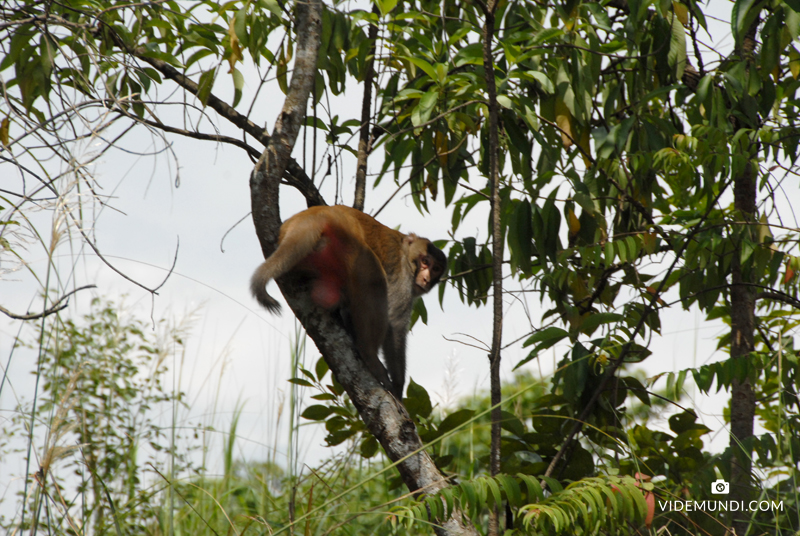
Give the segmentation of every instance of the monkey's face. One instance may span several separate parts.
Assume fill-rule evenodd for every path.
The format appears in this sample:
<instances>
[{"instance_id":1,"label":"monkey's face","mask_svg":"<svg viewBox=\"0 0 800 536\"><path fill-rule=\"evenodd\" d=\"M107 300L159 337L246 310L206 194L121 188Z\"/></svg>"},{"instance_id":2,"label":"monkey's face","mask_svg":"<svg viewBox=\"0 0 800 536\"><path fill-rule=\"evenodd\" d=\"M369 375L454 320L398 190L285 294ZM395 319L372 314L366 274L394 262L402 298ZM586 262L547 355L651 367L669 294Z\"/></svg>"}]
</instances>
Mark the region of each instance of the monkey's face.
<instances>
[{"instance_id":1,"label":"monkey's face","mask_svg":"<svg viewBox=\"0 0 800 536\"><path fill-rule=\"evenodd\" d=\"M437 283L444 273L444 266L436 259L431 255L426 252L418 257L415 262L417 268L415 278L415 286L416 284L415 294L419 295L426 293Z\"/></svg>"}]
</instances>

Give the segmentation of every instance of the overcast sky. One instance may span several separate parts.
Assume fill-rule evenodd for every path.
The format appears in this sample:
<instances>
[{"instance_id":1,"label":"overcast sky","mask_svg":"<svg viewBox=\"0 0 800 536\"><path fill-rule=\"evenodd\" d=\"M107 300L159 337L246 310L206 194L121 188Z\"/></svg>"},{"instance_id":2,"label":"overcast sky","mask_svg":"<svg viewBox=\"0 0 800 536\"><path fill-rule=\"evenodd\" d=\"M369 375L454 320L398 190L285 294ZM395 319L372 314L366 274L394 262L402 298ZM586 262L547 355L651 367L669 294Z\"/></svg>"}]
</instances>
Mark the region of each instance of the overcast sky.
<instances>
[{"instance_id":1,"label":"overcast sky","mask_svg":"<svg viewBox=\"0 0 800 536\"><path fill-rule=\"evenodd\" d=\"M289 355L295 321L287 307L279 318L262 311L247 290L250 275L263 258L249 217L232 229L250 210L248 179L252 165L243 150L171 136L172 149L155 156L136 156L164 148L162 143L140 127L124 137L125 151L110 150L93 167L105 195L114 197L96 217L95 234L101 253L123 273L149 287L155 286L165 277L180 241L176 270L155 298L106 268L76 237L58 247L58 263L62 279L74 269L76 285L95 283L98 288L70 300L69 315L85 314L91 295L111 297L139 318L153 318L193 319L180 387L189 393L190 413L183 418L224 429L238 399L246 402L239 429L241 458L263 460L274 443L280 391L287 391ZM409 337L409 376L426 388L439 403L452 403L454 398L489 388L487 350L491 337L491 308L478 309L462 304L453 288L447 288L443 311L439 306L436 291L425 297L429 325L417 324ZM724 358L713 351L723 326L702 324L699 314L678 309L662 312L663 337L650 346L657 353L647 362L647 374L679 370ZM35 354L28 350L9 354L21 323L0 316L0 373L8 367L9 382L0 395L0 426L16 406L18 398L32 399ZM378 218L385 225L433 239L447 239L451 214L440 199L430 204L432 215L421 216L407 198L398 195ZM504 342L513 343L503 354L503 377L510 378L512 369L527 353L520 344L531 330L528 315L536 327L542 314L538 293L526 293L522 299L507 297ZM0 275L0 304L19 313L41 307L38 285L25 270ZM723 396L701 397L685 405L697 407L707 427L720 431ZM360 117L361 88L352 83L353 90L347 97L330 100L335 114L347 119ZM320 426L306 426L303 441L309 463L327 455ZM258 118L267 118L270 130L284 96L262 91L255 109ZM457 239L472 235L485 240L487 209L482 206L460 229ZM537 375L549 376L567 348L563 345L527 366ZM367 212L374 212L393 192L391 180L385 180L378 190L367 189ZM306 207L298 195L285 186L281 191L282 219ZM343 203L351 205L355 158L343 156ZM46 256L42 247L33 244L26 255L32 270L44 274ZM716 0L711 3L717 17L728 21L732 3ZM257 77L247 75L243 110L256 86ZM50 228L52 213L40 212L36 221L42 231ZM214 90L226 99L229 82L223 73ZM312 367L319 354L312 343L306 348L306 362ZM332 203L335 177L328 177L322 190ZM8 463L0 472L0 497L8 485ZM730 36L720 32L712 41L730 43ZM723 432L714 444L721 450L728 442ZM295 158L302 162L302 138L295 149ZM377 157L369 164L372 173L380 169ZM9 166L3 165L0 176L11 176ZM274 284L268 288L275 297L281 296ZM472 184L481 187L484 180L475 177ZM176 187L176 168L180 175L180 187ZM216 415L210 415L217 396Z\"/></svg>"}]
</instances>

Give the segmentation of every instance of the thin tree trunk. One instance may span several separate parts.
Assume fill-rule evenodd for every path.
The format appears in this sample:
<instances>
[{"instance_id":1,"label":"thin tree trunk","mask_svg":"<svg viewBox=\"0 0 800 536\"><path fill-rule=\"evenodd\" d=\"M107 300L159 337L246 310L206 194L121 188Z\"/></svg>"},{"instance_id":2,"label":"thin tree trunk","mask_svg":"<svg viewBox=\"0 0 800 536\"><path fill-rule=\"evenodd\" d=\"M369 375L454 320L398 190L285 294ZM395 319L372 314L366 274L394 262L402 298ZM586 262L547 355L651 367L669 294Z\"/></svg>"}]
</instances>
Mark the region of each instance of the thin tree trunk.
<instances>
[{"instance_id":1,"label":"thin tree trunk","mask_svg":"<svg viewBox=\"0 0 800 536\"><path fill-rule=\"evenodd\" d=\"M755 414L755 395L749 379L740 380L734 379L731 386L731 409L730 440L731 462L730 491L729 500L750 502L752 494L751 468L752 442ZM730 350L731 360L747 359L754 349L755 319L755 289L752 285L754 274L744 271L741 262L741 240L734 249L731 267L731 342ZM757 167L753 162L757 154L748 155L749 160L739 176L734 176L734 207L745 222L756 221L756 201ZM760 17L756 17L743 39L741 48L736 51L741 61L748 61L748 69L756 69L753 59L756 43L755 39ZM749 525L749 515L740 511L732 514L731 527L736 535L744 536ZM734 129L742 128L739 121L734 121ZM744 235L750 231L748 226L741 230Z\"/></svg>"},{"instance_id":2,"label":"thin tree trunk","mask_svg":"<svg viewBox=\"0 0 800 536\"><path fill-rule=\"evenodd\" d=\"M747 378L742 381L733 379L731 389L731 424L730 447L732 455L731 464L730 500L750 502L751 494L751 440L753 433L755 410L755 398L752 386ZM734 249L731 270L732 276L731 301L731 341L730 352L732 360L747 359L754 348L755 316L755 288L748 284L753 282L751 273L744 273L741 263L741 243ZM756 167L748 162L742 175L734 179L734 207L740 212L745 221L753 221L756 209ZM749 524L747 512L737 512L732 519L732 527L737 535L744 535Z\"/></svg>"},{"instance_id":3,"label":"thin tree trunk","mask_svg":"<svg viewBox=\"0 0 800 536\"><path fill-rule=\"evenodd\" d=\"M503 308L502 264L503 256L503 235L501 227L499 184L499 112L493 64L492 50L495 28L495 18L496 0L492 0L483 7L486 19L483 31L483 61L489 106L489 165L491 192L492 257L493 277L493 331L491 351L489 356L490 366L490 386L492 410L491 415L491 433L490 472L493 477L500 473L501 447L501 398L500 371L502 336ZM499 535L500 506L496 505L490 514L488 535L493 536Z\"/></svg>"},{"instance_id":4,"label":"thin tree trunk","mask_svg":"<svg viewBox=\"0 0 800 536\"><path fill-rule=\"evenodd\" d=\"M358 210L363 211L365 202L366 178L367 170L367 161L371 148L370 124L372 101L372 89L374 77L374 59L376 51L376 43L378 32L378 25L369 26L368 37L371 43L365 67L364 80L364 91L362 103L360 137L359 141L357 162L354 207ZM380 17L380 10L374 5L372 12Z\"/></svg>"}]
</instances>

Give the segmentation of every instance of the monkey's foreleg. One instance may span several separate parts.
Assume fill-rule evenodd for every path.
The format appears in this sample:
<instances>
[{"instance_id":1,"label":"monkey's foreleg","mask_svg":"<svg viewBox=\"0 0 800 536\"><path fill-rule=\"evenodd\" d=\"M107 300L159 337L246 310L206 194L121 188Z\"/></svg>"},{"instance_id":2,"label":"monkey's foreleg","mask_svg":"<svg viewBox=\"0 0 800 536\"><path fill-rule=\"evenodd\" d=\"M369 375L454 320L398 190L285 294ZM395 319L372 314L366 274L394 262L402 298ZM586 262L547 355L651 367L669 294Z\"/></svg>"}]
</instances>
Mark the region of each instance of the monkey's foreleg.
<instances>
[{"instance_id":1,"label":"monkey's foreleg","mask_svg":"<svg viewBox=\"0 0 800 536\"><path fill-rule=\"evenodd\" d=\"M396 328L390 324L383 345L383 355L391 380L392 392L397 399L402 401L405 380L406 368L406 328Z\"/></svg>"}]
</instances>

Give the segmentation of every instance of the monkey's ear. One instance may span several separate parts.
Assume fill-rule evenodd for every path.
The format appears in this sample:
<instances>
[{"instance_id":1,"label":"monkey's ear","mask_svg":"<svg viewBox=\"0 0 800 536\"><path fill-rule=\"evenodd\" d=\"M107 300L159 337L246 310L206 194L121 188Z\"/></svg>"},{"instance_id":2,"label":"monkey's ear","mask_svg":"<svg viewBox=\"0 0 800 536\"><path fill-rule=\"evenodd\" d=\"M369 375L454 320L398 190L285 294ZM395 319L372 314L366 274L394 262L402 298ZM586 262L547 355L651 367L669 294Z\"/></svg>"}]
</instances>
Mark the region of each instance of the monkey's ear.
<instances>
[{"instance_id":1,"label":"monkey's ear","mask_svg":"<svg viewBox=\"0 0 800 536\"><path fill-rule=\"evenodd\" d=\"M418 239L417 235L413 233L410 233L404 237L404 244L406 245L410 245Z\"/></svg>"}]
</instances>

